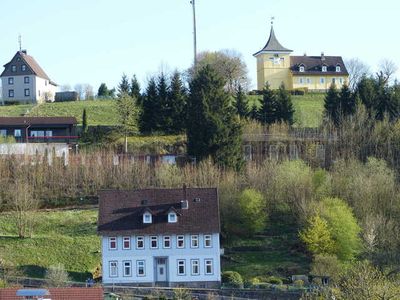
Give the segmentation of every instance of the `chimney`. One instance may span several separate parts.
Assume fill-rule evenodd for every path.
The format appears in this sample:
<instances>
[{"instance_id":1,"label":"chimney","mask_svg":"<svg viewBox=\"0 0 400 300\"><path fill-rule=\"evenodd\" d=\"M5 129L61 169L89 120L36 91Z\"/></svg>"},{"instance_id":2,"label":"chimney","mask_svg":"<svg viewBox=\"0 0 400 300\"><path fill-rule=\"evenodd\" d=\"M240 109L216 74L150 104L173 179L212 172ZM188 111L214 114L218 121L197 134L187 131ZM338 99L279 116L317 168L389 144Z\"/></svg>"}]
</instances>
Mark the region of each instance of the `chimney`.
<instances>
[{"instance_id":1,"label":"chimney","mask_svg":"<svg viewBox=\"0 0 400 300\"><path fill-rule=\"evenodd\" d=\"M325 59L325 57L324 52L321 52L321 60L324 61Z\"/></svg>"},{"instance_id":2,"label":"chimney","mask_svg":"<svg viewBox=\"0 0 400 300\"><path fill-rule=\"evenodd\" d=\"M23 54L27 55L27 50L25 49L20 52L25 53Z\"/></svg>"},{"instance_id":3,"label":"chimney","mask_svg":"<svg viewBox=\"0 0 400 300\"><path fill-rule=\"evenodd\" d=\"M183 188L182 186L183 192L183 200L179 203L181 203L181 209L188 209L189 204L187 198L187 189L186 184L183 184Z\"/></svg>"}]
</instances>

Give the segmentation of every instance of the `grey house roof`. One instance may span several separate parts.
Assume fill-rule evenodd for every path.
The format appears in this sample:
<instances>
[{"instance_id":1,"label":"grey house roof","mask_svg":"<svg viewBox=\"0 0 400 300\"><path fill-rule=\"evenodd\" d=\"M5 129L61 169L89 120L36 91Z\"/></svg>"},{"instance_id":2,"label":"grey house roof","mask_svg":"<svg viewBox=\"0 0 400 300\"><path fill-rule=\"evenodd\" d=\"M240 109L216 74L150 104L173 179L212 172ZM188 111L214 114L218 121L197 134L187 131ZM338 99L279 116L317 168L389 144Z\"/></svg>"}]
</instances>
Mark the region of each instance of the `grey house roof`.
<instances>
[{"instance_id":1,"label":"grey house roof","mask_svg":"<svg viewBox=\"0 0 400 300\"><path fill-rule=\"evenodd\" d=\"M4 65L4 70L0 76L0 77L9 76L35 75L41 78L48 80L51 84L56 85L49 77L33 57L27 54L26 51L18 51L14 56L11 61ZM16 66L16 71L12 73L12 65ZM22 72L22 65L26 65L26 70Z\"/></svg>"},{"instance_id":2,"label":"grey house roof","mask_svg":"<svg viewBox=\"0 0 400 300\"><path fill-rule=\"evenodd\" d=\"M252 55L256 56L264 52L293 52L293 50L288 49L282 46L277 39L275 35L273 26L271 26L271 29L269 38L265 46L259 51Z\"/></svg>"},{"instance_id":3,"label":"grey house roof","mask_svg":"<svg viewBox=\"0 0 400 300\"><path fill-rule=\"evenodd\" d=\"M291 64L290 69L293 75L319 75L323 74L326 75L338 75L345 76L349 75L345 65L341 56L328 56L322 55L320 56L290 56L290 62ZM327 72L322 72L322 66L327 66ZM304 66L304 72L300 72L299 69L300 66ZM340 72L336 72L336 66L340 66Z\"/></svg>"}]
</instances>

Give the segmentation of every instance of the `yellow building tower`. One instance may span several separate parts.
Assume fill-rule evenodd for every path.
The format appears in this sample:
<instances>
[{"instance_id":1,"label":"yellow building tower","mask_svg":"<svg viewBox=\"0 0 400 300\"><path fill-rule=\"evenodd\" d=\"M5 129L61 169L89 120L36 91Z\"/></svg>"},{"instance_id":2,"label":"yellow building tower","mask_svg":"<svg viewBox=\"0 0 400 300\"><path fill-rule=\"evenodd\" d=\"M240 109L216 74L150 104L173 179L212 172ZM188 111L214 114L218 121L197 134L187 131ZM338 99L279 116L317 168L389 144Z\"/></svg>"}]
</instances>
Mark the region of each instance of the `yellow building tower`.
<instances>
[{"instance_id":1,"label":"yellow building tower","mask_svg":"<svg viewBox=\"0 0 400 300\"><path fill-rule=\"evenodd\" d=\"M287 89L292 89L292 84L290 68L291 64L290 59L290 54L292 51L282 46L277 39L274 32L273 22L271 22L270 36L265 46L259 51L252 55L257 58L257 89L262 90L267 82L271 89L278 89L281 84L283 83Z\"/></svg>"}]
</instances>

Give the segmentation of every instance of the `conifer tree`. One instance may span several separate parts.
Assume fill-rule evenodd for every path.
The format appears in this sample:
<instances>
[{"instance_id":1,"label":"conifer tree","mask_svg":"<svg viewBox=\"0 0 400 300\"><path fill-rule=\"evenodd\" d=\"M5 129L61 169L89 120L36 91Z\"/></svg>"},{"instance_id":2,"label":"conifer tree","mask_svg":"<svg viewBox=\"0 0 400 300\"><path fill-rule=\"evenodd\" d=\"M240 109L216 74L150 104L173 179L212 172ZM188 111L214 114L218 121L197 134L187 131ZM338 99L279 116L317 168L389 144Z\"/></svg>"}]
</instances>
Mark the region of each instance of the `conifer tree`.
<instances>
[{"instance_id":1,"label":"conifer tree","mask_svg":"<svg viewBox=\"0 0 400 300\"><path fill-rule=\"evenodd\" d=\"M86 108L84 108L82 116L82 133L84 136L87 132L88 128L87 115Z\"/></svg>"},{"instance_id":2,"label":"conifer tree","mask_svg":"<svg viewBox=\"0 0 400 300\"><path fill-rule=\"evenodd\" d=\"M105 98L110 96L109 93L109 91L106 84L105 83L101 83L101 85L99 87L97 95L100 98Z\"/></svg>"},{"instance_id":3,"label":"conifer tree","mask_svg":"<svg viewBox=\"0 0 400 300\"><path fill-rule=\"evenodd\" d=\"M137 99L137 104L139 105L143 104L141 102L141 98L140 85L136 77L136 75L133 75L132 79L131 77L131 81L129 95L134 98Z\"/></svg>"},{"instance_id":4,"label":"conifer tree","mask_svg":"<svg viewBox=\"0 0 400 300\"><path fill-rule=\"evenodd\" d=\"M290 93L286 90L284 84L282 83L279 88L276 94L276 99L277 103L276 108L276 120L280 122L284 122L290 124L288 125L293 125L293 120L294 110L292 102Z\"/></svg>"},{"instance_id":5,"label":"conifer tree","mask_svg":"<svg viewBox=\"0 0 400 300\"><path fill-rule=\"evenodd\" d=\"M276 95L270 88L269 84L267 83L263 91L263 96L262 103L261 107L259 111L259 121L263 123L264 124L271 124L277 121L277 102Z\"/></svg>"},{"instance_id":6,"label":"conifer tree","mask_svg":"<svg viewBox=\"0 0 400 300\"><path fill-rule=\"evenodd\" d=\"M130 84L128 78L126 74L123 74L120 82L118 86L118 97L120 97L124 94L129 94L130 90Z\"/></svg>"},{"instance_id":7,"label":"conifer tree","mask_svg":"<svg viewBox=\"0 0 400 300\"><path fill-rule=\"evenodd\" d=\"M340 104L339 106L341 115L346 116L344 117L349 116L354 114L356 110L356 99L352 92L347 84L344 84L341 89L339 94Z\"/></svg>"},{"instance_id":8,"label":"conifer tree","mask_svg":"<svg viewBox=\"0 0 400 300\"><path fill-rule=\"evenodd\" d=\"M142 133L150 133L156 130L158 125L158 119L159 107L157 103L157 85L154 77L149 80L143 99L142 110L140 116L140 128Z\"/></svg>"},{"instance_id":9,"label":"conifer tree","mask_svg":"<svg viewBox=\"0 0 400 300\"><path fill-rule=\"evenodd\" d=\"M170 116L172 121L171 126L167 131L174 134L180 133L184 132L186 123L185 124L186 118L186 113L187 95L186 90L181 79L180 73L176 70L172 75L170 81L170 86L168 95L169 101L171 105Z\"/></svg>"},{"instance_id":10,"label":"conifer tree","mask_svg":"<svg viewBox=\"0 0 400 300\"><path fill-rule=\"evenodd\" d=\"M239 121L231 104L230 96L224 90L225 81L208 65L199 70L197 74L190 84L190 95L188 101L187 135L188 139L188 154L194 156L199 161L211 156L215 162L221 166L234 169L240 169L243 163L242 158L241 142L242 129Z\"/></svg>"},{"instance_id":11,"label":"conifer tree","mask_svg":"<svg viewBox=\"0 0 400 300\"><path fill-rule=\"evenodd\" d=\"M251 111L250 109L249 117L254 120L258 120L260 119L259 114L258 107L256 103L255 102L252 106Z\"/></svg>"},{"instance_id":12,"label":"conifer tree","mask_svg":"<svg viewBox=\"0 0 400 300\"><path fill-rule=\"evenodd\" d=\"M248 101L245 93L243 90L241 85L239 84L236 92L235 99L235 106L237 113L241 118L245 118L249 116L249 114Z\"/></svg>"},{"instance_id":13,"label":"conifer tree","mask_svg":"<svg viewBox=\"0 0 400 300\"><path fill-rule=\"evenodd\" d=\"M336 126L338 126L340 122L340 116L341 118L340 111L341 111L340 106L340 100L338 92L334 83L332 83L325 97L324 107L325 111L325 116L332 120Z\"/></svg>"},{"instance_id":14,"label":"conifer tree","mask_svg":"<svg viewBox=\"0 0 400 300\"><path fill-rule=\"evenodd\" d=\"M171 114L171 104L169 100L168 94L168 86L167 79L166 75L162 72L158 77L157 86L157 104L159 108L159 116L157 124L155 127L156 131L163 132L168 131L168 128L171 128L172 123Z\"/></svg>"}]
</instances>

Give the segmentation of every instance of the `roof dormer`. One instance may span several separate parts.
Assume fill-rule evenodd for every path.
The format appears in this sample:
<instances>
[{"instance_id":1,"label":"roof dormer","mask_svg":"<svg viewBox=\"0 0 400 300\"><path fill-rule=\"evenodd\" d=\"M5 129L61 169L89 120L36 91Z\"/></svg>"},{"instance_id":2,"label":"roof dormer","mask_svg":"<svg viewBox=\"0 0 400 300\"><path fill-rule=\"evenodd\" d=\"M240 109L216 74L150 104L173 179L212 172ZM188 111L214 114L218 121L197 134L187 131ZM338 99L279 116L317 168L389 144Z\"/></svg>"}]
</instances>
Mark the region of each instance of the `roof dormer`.
<instances>
[{"instance_id":1,"label":"roof dormer","mask_svg":"<svg viewBox=\"0 0 400 300\"><path fill-rule=\"evenodd\" d=\"M177 210L173 207L172 207L167 211L168 219L168 223L177 223L178 221L178 216L180 215Z\"/></svg>"},{"instance_id":2,"label":"roof dormer","mask_svg":"<svg viewBox=\"0 0 400 300\"><path fill-rule=\"evenodd\" d=\"M323 64L321 68L322 73L323 72L327 72L327 65L325 64Z\"/></svg>"},{"instance_id":3,"label":"roof dormer","mask_svg":"<svg viewBox=\"0 0 400 300\"><path fill-rule=\"evenodd\" d=\"M338 64L336 66L336 72L341 72L341 66L342 65Z\"/></svg>"},{"instance_id":4,"label":"roof dormer","mask_svg":"<svg viewBox=\"0 0 400 300\"><path fill-rule=\"evenodd\" d=\"M146 224L151 224L152 222L152 215L153 217L152 213L150 209L145 209L143 213L143 223Z\"/></svg>"},{"instance_id":5,"label":"roof dormer","mask_svg":"<svg viewBox=\"0 0 400 300\"><path fill-rule=\"evenodd\" d=\"M299 72L305 72L305 66L302 62L299 66Z\"/></svg>"}]
</instances>

